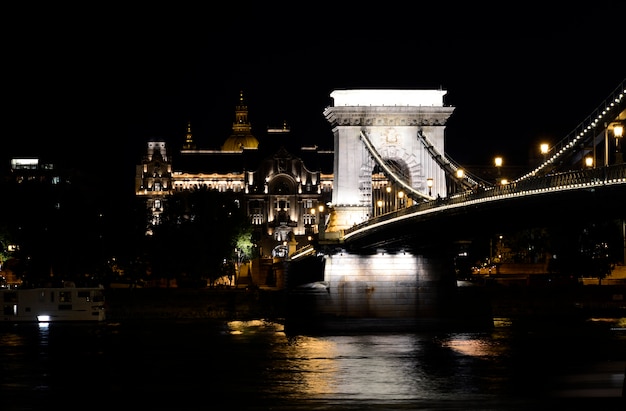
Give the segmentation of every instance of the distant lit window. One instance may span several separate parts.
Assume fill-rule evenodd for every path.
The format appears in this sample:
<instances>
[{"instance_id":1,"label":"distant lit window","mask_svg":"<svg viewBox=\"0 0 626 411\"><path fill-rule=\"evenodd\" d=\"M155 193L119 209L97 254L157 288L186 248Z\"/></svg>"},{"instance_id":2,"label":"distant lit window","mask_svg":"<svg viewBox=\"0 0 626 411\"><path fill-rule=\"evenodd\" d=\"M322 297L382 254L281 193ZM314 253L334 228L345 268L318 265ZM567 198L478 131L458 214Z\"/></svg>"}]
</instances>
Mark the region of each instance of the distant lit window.
<instances>
[{"instance_id":1,"label":"distant lit window","mask_svg":"<svg viewBox=\"0 0 626 411\"><path fill-rule=\"evenodd\" d=\"M39 160L36 158L15 158L11 160L11 168L14 170L25 169L29 169L34 170L38 169Z\"/></svg>"}]
</instances>

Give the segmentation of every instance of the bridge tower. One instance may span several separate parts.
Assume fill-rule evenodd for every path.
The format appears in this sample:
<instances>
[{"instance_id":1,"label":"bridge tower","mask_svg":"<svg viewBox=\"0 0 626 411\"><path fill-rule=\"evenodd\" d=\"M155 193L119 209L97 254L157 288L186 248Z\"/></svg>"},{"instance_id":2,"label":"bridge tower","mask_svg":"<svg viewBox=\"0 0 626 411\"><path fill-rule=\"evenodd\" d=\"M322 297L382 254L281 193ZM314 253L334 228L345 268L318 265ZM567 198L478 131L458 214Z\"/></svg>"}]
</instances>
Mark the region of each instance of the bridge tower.
<instances>
[{"instance_id":1,"label":"bridge tower","mask_svg":"<svg viewBox=\"0 0 626 411\"><path fill-rule=\"evenodd\" d=\"M334 104L324 111L325 118L333 125L334 143L334 181L332 197L332 211L326 233L329 239L335 233L340 234L343 230L368 219L376 213L372 176L375 170L383 170L389 179L393 180L414 201L428 200L438 196L445 197L447 192L445 171L437 160L437 154L444 155L444 132L446 123L455 108L443 106L443 98L447 91L439 90L376 90L359 89L355 90L335 90L330 94Z\"/></svg>"}]
</instances>

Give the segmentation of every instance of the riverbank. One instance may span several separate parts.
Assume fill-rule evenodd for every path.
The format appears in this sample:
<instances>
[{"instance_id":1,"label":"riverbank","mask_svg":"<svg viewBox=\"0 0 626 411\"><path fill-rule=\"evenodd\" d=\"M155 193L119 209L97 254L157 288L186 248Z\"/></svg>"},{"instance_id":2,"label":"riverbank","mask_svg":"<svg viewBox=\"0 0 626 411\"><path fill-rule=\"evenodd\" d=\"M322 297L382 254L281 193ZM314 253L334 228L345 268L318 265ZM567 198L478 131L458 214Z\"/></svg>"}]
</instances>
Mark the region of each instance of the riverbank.
<instances>
[{"instance_id":1,"label":"riverbank","mask_svg":"<svg viewBox=\"0 0 626 411\"><path fill-rule=\"evenodd\" d=\"M261 318L274 319L284 317L285 305L285 295L284 291L274 290L217 289L205 288L196 289L190 288L128 288L124 289L106 289L107 319L112 321L146 319L246 319Z\"/></svg>"},{"instance_id":2,"label":"riverbank","mask_svg":"<svg viewBox=\"0 0 626 411\"><path fill-rule=\"evenodd\" d=\"M241 289L133 288L129 289L106 289L107 319L111 321L126 320L171 319L225 319L240 320L264 318L270 320L284 319L288 310L286 290L264 289L247 290ZM457 288L464 305L471 305L476 298L480 299L477 304L485 304L485 299L493 317L523 318L539 318L556 315L577 317L626 317L626 285L588 286L577 284L565 286L525 286L517 284L506 285L494 284ZM465 307L456 307L461 313Z\"/></svg>"}]
</instances>

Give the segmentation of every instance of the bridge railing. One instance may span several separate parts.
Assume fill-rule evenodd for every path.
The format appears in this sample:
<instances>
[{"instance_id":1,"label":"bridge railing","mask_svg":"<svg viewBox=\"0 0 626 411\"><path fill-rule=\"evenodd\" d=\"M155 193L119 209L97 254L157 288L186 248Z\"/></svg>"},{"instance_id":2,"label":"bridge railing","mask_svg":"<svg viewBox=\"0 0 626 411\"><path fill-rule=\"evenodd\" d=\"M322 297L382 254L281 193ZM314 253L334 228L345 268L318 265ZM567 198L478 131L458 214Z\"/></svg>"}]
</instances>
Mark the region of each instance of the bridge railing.
<instances>
[{"instance_id":1,"label":"bridge railing","mask_svg":"<svg viewBox=\"0 0 626 411\"><path fill-rule=\"evenodd\" d=\"M608 123L618 115L624 104L624 97L626 89L626 79L619 84L609 96L566 136L551 147L546 155L547 160L534 170L517 180L522 180L533 176L547 173L557 165L560 157L585 147L596 146L596 133L605 129Z\"/></svg>"},{"instance_id":2,"label":"bridge railing","mask_svg":"<svg viewBox=\"0 0 626 411\"><path fill-rule=\"evenodd\" d=\"M381 215L349 228L344 231L344 235L365 227L406 215L452 205L459 205L467 203L486 201L503 196L510 196L531 195L541 191L551 191L614 184L626 184L626 164L618 164L604 167L582 170L574 170L529 178L508 184L485 188L481 187L451 196L417 204L409 207Z\"/></svg>"}]
</instances>

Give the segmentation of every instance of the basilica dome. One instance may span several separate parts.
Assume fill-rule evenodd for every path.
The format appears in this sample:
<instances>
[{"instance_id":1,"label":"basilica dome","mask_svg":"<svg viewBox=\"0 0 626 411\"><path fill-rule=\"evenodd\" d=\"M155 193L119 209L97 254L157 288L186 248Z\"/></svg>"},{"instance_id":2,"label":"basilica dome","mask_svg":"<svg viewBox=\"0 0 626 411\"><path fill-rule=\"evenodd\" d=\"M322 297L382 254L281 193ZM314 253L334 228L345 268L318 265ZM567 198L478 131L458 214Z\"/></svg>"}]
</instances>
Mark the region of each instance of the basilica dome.
<instances>
[{"instance_id":1,"label":"basilica dome","mask_svg":"<svg viewBox=\"0 0 626 411\"><path fill-rule=\"evenodd\" d=\"M243 99L243 92L240 92L239 103L236 107L235 114L235 120L233 123L232 132L231 136L227 138L225 142L222 146L222 151L241 151L244 149L258 149L259 142L251 133L251 125L248 119L248 108Z\"/></svg>"},{"instance_id":2,"label":"basilica dome","mask_svg":"<svg viewBox=\"0 0 626 411\"><path fill-rule=\"evenodd\" d=\"M222 146L222 151L240 151L244 149L258 149L259 141L251 134L233 134L226 140Z\"/></svg>"}]
</instances>

